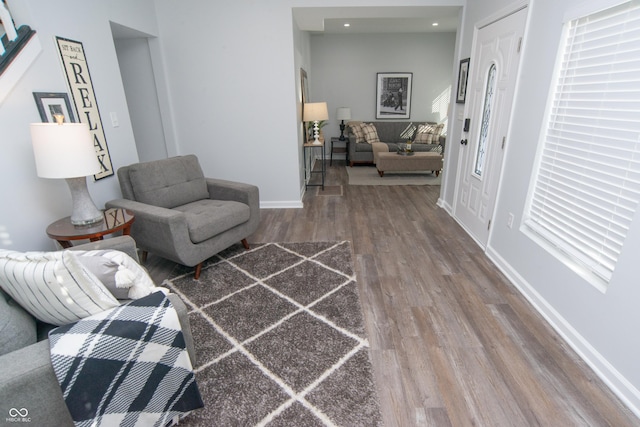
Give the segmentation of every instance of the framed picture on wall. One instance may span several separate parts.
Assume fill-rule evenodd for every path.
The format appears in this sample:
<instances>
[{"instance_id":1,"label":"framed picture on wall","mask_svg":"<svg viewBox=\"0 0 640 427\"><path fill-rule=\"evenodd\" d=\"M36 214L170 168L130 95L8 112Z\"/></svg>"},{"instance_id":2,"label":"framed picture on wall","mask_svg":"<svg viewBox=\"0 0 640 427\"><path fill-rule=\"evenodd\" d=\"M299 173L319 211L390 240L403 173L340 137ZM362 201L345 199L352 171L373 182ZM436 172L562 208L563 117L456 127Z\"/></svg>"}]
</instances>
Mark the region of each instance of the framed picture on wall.
<instances>
[{"instance_id":1,"label":"framed picture on wall","mask_svg":"<svg viewBox=\"0 0 640 427\"><path fill-rule=\"evenodd\" d=\"M67 93L32 92L42 121L42 122L55 123L54 115L60 114L64 116L64 122L71 123L75 122L75 118L71 106L69 97Z\"/></svg>"},{"instance_id":2,"label":"framed picture on wall","mask_svg":"<svg viewBox=\"0 0 640 427\"><path fill-rule=\"evenodd\" d=\"M469 68L470 58L467 58L460 61L459 72L458 84L457 89L456 103L465 103L466 97L467 85Z\"/></svg>"},{"instance_id":3,"label":"framed picture on wall","mask_svg":"<svg viewBox=\"0 0 640 427\"><path fill-rule=\"evenodd\" d=\"M309 94L308 79L306 71L302 68L300 69L301 85L301 115L300 117L302 124L304 136L303 141L304 143L308 138L308 134L309 130L307 128L306 123L302 119L304 116L304 107L305 103L309 102Z\"/></svg>"},{"instance_id":4,"label":"framed picture on wall","mask_svg":"<svg viewBox=\"0 0 640 427\"><path fill-rule=\"evenodd\" d=\"M412 73L408 72L396 72L392 73L377 73L376 112L376 119L409 119L411 106Z\"/></svg>"}]
</instances>

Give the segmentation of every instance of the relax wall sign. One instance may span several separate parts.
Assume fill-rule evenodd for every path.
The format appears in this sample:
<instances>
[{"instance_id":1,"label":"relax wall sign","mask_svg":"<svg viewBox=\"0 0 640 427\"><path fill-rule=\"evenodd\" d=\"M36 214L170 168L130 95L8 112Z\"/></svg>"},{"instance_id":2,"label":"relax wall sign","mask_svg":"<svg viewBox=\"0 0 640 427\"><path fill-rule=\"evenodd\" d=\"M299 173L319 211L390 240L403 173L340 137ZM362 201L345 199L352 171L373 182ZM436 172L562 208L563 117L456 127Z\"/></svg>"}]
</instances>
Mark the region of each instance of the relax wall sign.
<instances>
[{"instance_id":1,"label":"relax wall sign","mask_svg":"<svg viewBox=\"0 0 640 427\"><path fill-rule=\"evenodd\" d=\"M98 180L114 174L107 144L89 71L82 43L56 36L56 42L78 117L79 122L88 124L94 143L96 154L101 166L101 171L95 175L93 179Z\"/></svg>"}]
</instances>

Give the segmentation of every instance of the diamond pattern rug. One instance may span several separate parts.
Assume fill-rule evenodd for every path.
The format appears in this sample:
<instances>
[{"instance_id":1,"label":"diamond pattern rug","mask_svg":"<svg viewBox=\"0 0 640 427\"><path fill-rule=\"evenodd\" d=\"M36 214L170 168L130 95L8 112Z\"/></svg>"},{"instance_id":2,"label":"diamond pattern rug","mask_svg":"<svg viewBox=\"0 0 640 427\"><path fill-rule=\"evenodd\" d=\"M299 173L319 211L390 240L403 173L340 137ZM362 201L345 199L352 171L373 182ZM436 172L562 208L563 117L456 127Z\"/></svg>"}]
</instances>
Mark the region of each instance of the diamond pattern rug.
<instances>
[{"instance_id":1,"label":"diamond pattern rug","mask_svg":"<svg viewBox=\"0 0 640 427\"><path fill-rule=\"evenodd\" d=\"M190 413L179 425L236 426L378 426L382 424L369 356L369 351L351 258L350 242L257 243L247 252L238 244L208 260L198 281L193 280L193 269L177 267L164 285L179 295L191 309L190 320L197 353L196 379L206 407Z\"/></svg>"}]
</instances>

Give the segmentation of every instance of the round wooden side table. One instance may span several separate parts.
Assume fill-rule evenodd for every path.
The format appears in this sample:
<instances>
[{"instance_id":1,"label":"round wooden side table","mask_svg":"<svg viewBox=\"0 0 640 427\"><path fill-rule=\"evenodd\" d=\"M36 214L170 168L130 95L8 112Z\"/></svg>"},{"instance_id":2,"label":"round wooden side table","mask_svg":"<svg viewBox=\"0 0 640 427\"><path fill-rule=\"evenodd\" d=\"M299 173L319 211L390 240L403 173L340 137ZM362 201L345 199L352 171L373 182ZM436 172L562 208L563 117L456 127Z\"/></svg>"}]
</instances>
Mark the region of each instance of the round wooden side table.
<instances>
[{"instance_id":1,"label":"round wooden side table","mask_svg":"<svg viewBox=\"0 0 640 427\"><path fill-rule=\"evenodd\" d=\"M105 235L111 234L122 230L122 235L129 235L131 226L135 219L133 212L121 208L104 210L103 213L104 219L100 222L85 226L74 226L71 222L69 217L63 218L49 225L46 230L47 235L58 242L64 248L68 248L72 246L71 240L86 240L95 241L102 240Z\"/></svg>"}]
</instances>

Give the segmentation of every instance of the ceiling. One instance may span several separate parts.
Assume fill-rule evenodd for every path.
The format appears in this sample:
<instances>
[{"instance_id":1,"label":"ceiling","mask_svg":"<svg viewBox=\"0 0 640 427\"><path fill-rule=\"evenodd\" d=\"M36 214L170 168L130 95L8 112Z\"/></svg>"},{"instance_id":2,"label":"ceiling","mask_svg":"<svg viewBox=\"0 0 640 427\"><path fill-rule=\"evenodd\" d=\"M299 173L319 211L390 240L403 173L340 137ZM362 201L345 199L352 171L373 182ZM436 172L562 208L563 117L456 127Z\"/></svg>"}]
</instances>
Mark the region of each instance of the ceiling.
<instances>
[{"instance_id":1,"label":"ceiling","mask_svg":"<svg viewBox=\"0 0 640 427\"><path fill-rule=\"evenodd\" d=\"M293 8L293 15L300 30L318 34L393 33L446 32L453 32L457 31L460 7L425 6L427 7L327 7ZM345 28L345 22L351 25ZM438 25L434 26L435 21Z\"/></svg>"}]
</instances>

